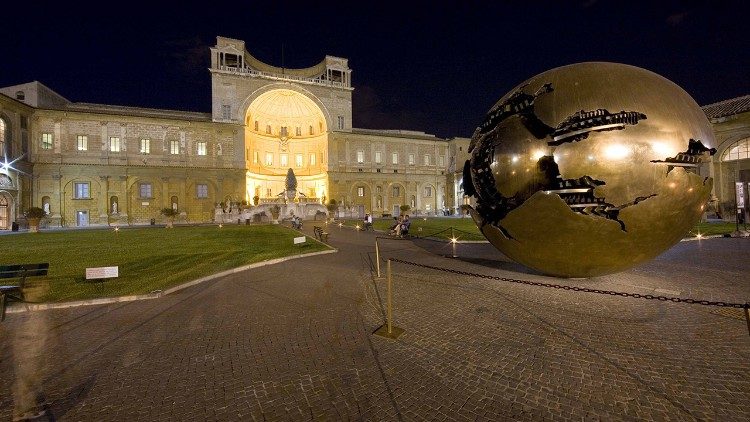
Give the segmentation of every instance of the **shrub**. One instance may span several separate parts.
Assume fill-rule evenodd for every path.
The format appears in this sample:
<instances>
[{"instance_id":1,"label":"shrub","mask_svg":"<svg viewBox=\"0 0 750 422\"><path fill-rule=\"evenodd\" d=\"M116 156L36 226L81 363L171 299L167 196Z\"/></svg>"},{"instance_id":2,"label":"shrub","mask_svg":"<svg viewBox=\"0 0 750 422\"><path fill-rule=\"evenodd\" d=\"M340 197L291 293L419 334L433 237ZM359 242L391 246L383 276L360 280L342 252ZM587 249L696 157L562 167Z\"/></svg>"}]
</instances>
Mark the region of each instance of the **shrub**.
<instances>
[{"instance_id":1,"label":"shrub","mask_svg":"<svg viewBox=\"0 0 750 422\"><path fill-rule=\"evenodd\" d=\"M38 207L30 207L24 212L24 216L28 219L40 219L46 216L46 213L42 208Z\"/></svg>"}]
</instances>

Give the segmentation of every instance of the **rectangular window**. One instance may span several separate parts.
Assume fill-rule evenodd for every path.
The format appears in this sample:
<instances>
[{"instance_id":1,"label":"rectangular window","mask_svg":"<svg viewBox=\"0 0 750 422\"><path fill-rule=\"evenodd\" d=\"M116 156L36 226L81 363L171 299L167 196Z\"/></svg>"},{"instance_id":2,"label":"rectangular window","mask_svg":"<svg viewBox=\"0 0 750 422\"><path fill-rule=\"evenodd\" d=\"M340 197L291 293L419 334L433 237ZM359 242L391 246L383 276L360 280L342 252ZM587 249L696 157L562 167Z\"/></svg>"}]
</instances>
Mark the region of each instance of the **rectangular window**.
<instances>
[{"instance_id":1,"label":"rectangular window","mask_svg":"<svg viewBox=\"0 0 750 422\"><path fill-rule=\"evenodd\" d=\"M357 152L357 163L362 164L360 163L364 163L364 151L360 151L362 150L358 151Z\"/></svg>"},{"instance_id":2,"label":"rectangular window","mask_svg":"<svg viewBox=\"0 0 750 422\"><path fill-rule=\"evenodd\" d=\"M273 164L273 153L267 152L265 156L265 165L268 166L272 166Z\"/></svg>"},{"instance_id":3,"label":"rectangular window","mask_svg":"<svg viewBox=\"0 0 750 422\"><path fill-rule=\"evenodd\" d=\"M222 114L222 118L225 120L230 120L231 118L231 106L229 105L223 105L221 106Z\"/></svg>"},{"instance_id":4,"label":"rectangular window","mask_svg":"<svg viewBox=\"0 0 750 422\"><path fill-rule=\"evenodd\" d=\"M364 197L364 187L358 187L357 189L357 193L358 197Z\"/></svg>"},{"instance_id":5,"label":"rectangular window","mask_svg":"<svg viewBox=\"0 0 750 422\"><path fill-rule=\"evenodd\" d=\"M271 188L267 188L267 197L271 197L272 195L272 190Z\"/></svg>"},{"instance_id":6,"label":"rectangular window","mask_svg":"<svg viewBox=\"0 0 750 422\"><path fill-rule=\"evenodd\" d=\"M338 129L344 129L344 117L342 116L338 116Z\"/></svg>"},{"instance_id":7,"label":"rectangular window","mask_svg":"<svg viewBox=\"0 0 750 422\"><path fill-rule=\"evenodd\" d=\"M178 140L171 140L170 143L170 154L175 155L179 154L180 150L180 145Z\"/></svg>"},{"instance_id":8,"label":"rectangular window","mask_svg":"<svg viewBox=\"0 0 750 422\"><path fill-rule=\"evenodd\" d=\"M301 154L296 154L295 157L295 163L296 167L302 167L303 165L303 155Z\"/></svg>"},{"instance_id":9,"label":"rectangular window","mask_svg":"<svg viewBox=\"0 0 750 422\"><path fill-rule=\"evenodd\" d=\"M410 153L408 157L408 161L409 165L414 165L415 163L415 155L412 153Z\"/></svg>"},{"instance_id":10,"label":"rectangular window","mask_svg":"<svg viewBox=\"0 0 750 422\"><path fill-rule=\"evenodd\" d=\"M312 166L316 165L316 154L314 153L310 153L309 156L309 165Z\"/></svg>"},{"instance_id":11,"label":"rectangular window","mask_svg":"<svg viewBox=\"0 0 750 422\"><path fill-rule=\"evenodd\" d=\"M380 151L376 151L375 154L375 163L380 164L381 164L382 160L382 154Z\"/></svg>"},{"instance_id":12,"label":"rectangular window","mask_svg":"<svg viewBox=\"0 0 750 422\"><path fill-rule=\"evenodd\" d=\"M141 138L140 141L140 153L143 154L150 154L150 139L148 138Z\"/></svg>"},{"instance_id":13,"label":"rectangular window","mask_svg":"<svg viewBox=\"0 0 750 422\"><path fill-rule=\"evenodd\" d=\"M112 152L120 152L120 138L118 137L111 137L109 138L110 150Z\"/></svg>"},{"instance_id":14,"label":"rectangular window","mask_svg":"<svg viewBox=\"0 0 750 422\"><path fill-rule=\"evenodd\" d=\"M254 164L258 164L259 162L259 152L257 151L253 151L253 162Z\"/></svg>"},{"instance_id":15,"label":"rectangular window","mask_svg":"<svg viewBox=\"0 0 750 422\"><path fill-rule=\"evenodd\" d=\"M426 154L423 157L423 165L427 166L430 165L430 156Z\"/></svg>"},{"instance_id":16,"label":"rectangular window","mask_svg":"<svg viewBox=\"0 0 750 422\"><path fill-rule=\"evenodd\" d=\"M271 134L272 132L271 125L266 125L266 134Z\"/></svg>"},{"instance_id":17,"label":"rectangular window","mask_svg":"<svg viewBox=\"0 0 750 422\"><path fill-rule=\"evenodd\" d=\"M312 125L310 125L309 128L309 135L314 135L314 129Z\"/></svg>"},{"instance_id":18,"label":"rectangular window","mask_svg":"<svg viewBox=\"0 0 750 422\"><path fill-rule=\"evenodd\" d=\"M197 142L196 145L197 151L197 155L201 156L205 156L207 153L207 147L206 142Z\"/></svg>"},{"instance_id":19,"label":"rectangular window","mask_svg":"<svg viewBox=\"0 0 750 422\"><path fill-rule=\"evenodd\" d=\"M196 194L197 198L208 198L208 185L206 184L197 184L196 187Z\"/></svg>"},{"instance_id":20,"label":"rectangular window","mask_svg":"<svg viewBox=\"0 0 750 422\"><path fill-rule=\"evenodd\" d=\"M442 156L439 156L438 159L438 165L441 167L445 166L444 165L444 158L446 157Z\"/></svg>"},{"instance_id":21,"label":"rectangular window","mask_svg":"<svg viewBox=\"0 0 750 422\"><path fill-rule=\"evenodd\" d=\"M398 154L397 152L393 152L392 155L392 164L398 164L399 162L398 158Z\"/></svg>"},{"instance_id":22,"label":"rectangular window","mask_svg":"<svg viewBox=\"0 0 750 422\"><path fill-rule=\"evenodd\" d=\"M280 166L285 167L289 166L288 165L288 154L280 154Z\"/></svg>"},{"instance_id":23,"label":"rectangular window","mask_svg":"<svg viewBox=\"0 0 750 422\"><path fill-rule=\"evenodd\" d=\"M301 127L297 126L295 131L295 135L300 137L302 132Z\"/></svg>"},{"instance_id":24,"label":"rectangular window","mask_svg":"<svg viewBox=\"0 0 750 422\"><path fill-rule=\"evenodd\" d=\"M256 132L259 131L259 121L256 120L254 123L254 129Z\"/></svg>"},{"instance_id":25,"label":"rectangular window","mask_svg":"<svg viewBox=\"0 0 750 422\"><path fill-rule=\"evenodd\" d=\"M432 195L432 191L431 187L428 186L424 188L424 196L427 197L431 197Z\"/></svg>"},{"instance_id":26,"label":"rectangular window","mask_svg":"<svg viewBox=\"0 0 750 422\"><path fill-rule=\"evenodd\" d=\"M53 145L53 135L50 133L43 133L42 136L41 144L41 148L47 150L52 149Z\"/></svg>"},{"instance_id":27,"label":"rectangular window","mask_svg":"<svg viewBox=\"0 0 750 422\"><path fill-rule=\"evenodd\" d=\"M400 187L398 186L394 186L392 190L392 196L395 197L399 197L400 195Z\"/></svg>"},{"instance_id":28,"label":"rectangular window","mask_svg":"<svg viewBox=\"0 0 750 422\"><path fill-rule=\"evenodd\" d=\"M282 126L280 129L280 136L283 137L288 137L288 129L286 126Z\"/></svg>"},{"instance_id":29,"label":"rectangular window","mask_svg":"<svg viewBox=\"0 0 750 422\"><path fill-rule=\"evenodd\" d=\"M74 184L74 199L90 199L90 189L89 191L90 186L88 182L78 182Z\"/></svg>"},{"instance_id":30,"label":"rectangular window","mask_svg":"<svg viewBox=\"0 0 750 422\"><path fill-rule=\"evenodd\" d=\"M149 183L141 183L139 186L139 190L140 198L149 199L147 198L152 198L152 185Z\"/></svg>"},{"instance_id":31,"label":"rectangular window","mask_svg":"<svg viewBox=\"0 0 750 422\"><path fill-rule=\"evenodd\" d=\"M85 135L79 135L77 136L76 149L79 151L87 151L87 136Z\"/></svg>"}]
</instances>

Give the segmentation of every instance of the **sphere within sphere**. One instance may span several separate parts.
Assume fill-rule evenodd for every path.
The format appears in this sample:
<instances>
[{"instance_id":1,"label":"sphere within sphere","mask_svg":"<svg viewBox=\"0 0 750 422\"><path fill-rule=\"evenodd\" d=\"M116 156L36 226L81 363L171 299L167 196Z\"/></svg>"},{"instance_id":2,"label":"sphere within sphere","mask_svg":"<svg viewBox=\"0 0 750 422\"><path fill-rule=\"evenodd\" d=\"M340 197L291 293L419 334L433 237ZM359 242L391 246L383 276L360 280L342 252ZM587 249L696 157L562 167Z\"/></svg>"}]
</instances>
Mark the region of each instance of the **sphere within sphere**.
<instances>
[{"instance_id":1,"label":"sphere within sphere","mask_svg":"<svg viewBox=\"0 0 750 422\"><path fill-rule=\"evenodd\" d=\"M503 97L494 105L473 135L469 149L471 156L464 169L464 193L477 196L477 207L471 213L480 230L496 248L519 263L549 275L565 277L588 277L618 272L653 258L677 243L700 218L711 191L712 179L701 175L701 165L715 152L713 132L705 114L689 94L672 82L652 72L624 64L592 62L575 64L546 71L524 82Z\"/></svg>"}]
</instances>

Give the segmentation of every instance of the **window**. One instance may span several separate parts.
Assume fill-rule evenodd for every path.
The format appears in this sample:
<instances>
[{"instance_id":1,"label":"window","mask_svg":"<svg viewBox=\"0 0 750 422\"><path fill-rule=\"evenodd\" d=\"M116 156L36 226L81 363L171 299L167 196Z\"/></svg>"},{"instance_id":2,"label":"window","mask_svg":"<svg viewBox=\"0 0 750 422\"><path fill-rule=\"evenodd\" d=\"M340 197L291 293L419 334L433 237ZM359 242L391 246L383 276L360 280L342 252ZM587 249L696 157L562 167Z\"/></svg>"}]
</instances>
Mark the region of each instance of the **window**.
<instances>
[{"instance_id":1,"label":"window","mask_svg":"<svg viewBox=\"0 0 750 422\"><path fill-rule=\"evenodd\" d=\"M256 132L259 131L259 121L256 120L254 123L254 129Z\"/></svg>"},{"instance_id":2,"label":"window","mask_svg":"<svg viewBox=\"0 0 750 422\"><path fill-rule=\"evenodd\" d=\"M148 138L141 138L140 141L140 153L143 154L150 154L150 139Z\"/></svg>"},{"instance_id":3,"label":"window","mask_svg":"<svg viewBox=\"0 0 750 422\"><path fill-rule=\"evenodd\" d=\"M430 186L426 186L425 188L424 186L424 196L427 197L431 197L432 195L432 190Z\"/></svg>"},{"instance_id":4,"label":"window","mask_svg":"<svg viewBox=\"0 0 750 422\"><path fill-rule=\"evenodd\" d=\"M309 128L309 135L314 135L314 129L312 125L310 125Z\"/></svg>"},{"instance_id":5,"label":"window","mask_svg":"<svg viewBox=\"0 0 750 422\"><path fill-rule=\"evenodd\" d=\"M309 156L309 165L312 166L316 165L316 154L314 153L310 153Z\"/></svg>"},{"instance_id":6,"label":"window","mask_svg":"<svg viewBox=\"0 0 750 422\"><path fill-rule=\"evenodd\" d=\"M259 162L259 152L257 151L253 151L253 162L254 164L258 164Z\"/></svg>"},{"instance_id":7,"label":"window","mask_svg":"<svg viewBox=\"0 0 750 422\"><path fill-rule=\"evenodd\" d=\"M382 154L380 151L376 151L375 154L375 163L380 164L381 164L382 160Z\"/></svg>"},{"instance_id":8,"label":"window","mask_svg":"<svg viewBox=\"0 0 750 422\"><path fill-rule=\"evenodd\" d=\"M280 154L280 166L285 167L289 166L288 165L288 154Z\"/></svg>"},{"instance_id":9,"label":"window","mask_svg":"<svg viewBox=\"0 0 750 422\"><path fill-rule=\"evenodd\" d=\"M398 154L397 152L393 152L392 155L392 164L398 164L399 162L398 158Z\"/></svg>"},{"instance_id":10,"label":"window","mask_svg":"<svg viewBox=\"0 0 750 422\"><path fill-rule=\"evenodd\" d=\"M41 144L41 148L47 150L52 149L53 143L53 137L51 133L43 133L42 136Z\"/></svg>"},{"instance_id":11,"label":"window","mask_svg":"<svg viewBox=\"0 0 750 422\"><path fill-rule=\"evenodd\" d=\"M208 185L206 184L197 184L196 187L196 194L197 198L208 198Z\"/></svg>"},{"instance_id":12,"label":"window","mask_svg":"<svg viewBox=\"0 0 750 422\"><path fill-rule=\"evenodd\" d=\"M295 130L295 135L300 137L302 132L301 127L297 126Z\"/></svg>"},{"instance_id":13,"label":"window","mask_svg":"<svg viewBox=\"0 0 750 422\"><path fill-rule=\"evenodd\" d=\"M198 142L196 143L197 155L201 156L205 156L207 153L207 147L206 142Z\"/></svg>"},{"instance_id":14,"label":"window","mask_svg":"<svg viewBox=\"0 0 750 422\"><path fill-rule=\"evenodd\" d=\"M113 152L120 152L120 138L118 137L111 137L109 138L110 144L110 151Z\"/></svg>"},{"instance_id":15,"label":"window","mask_svg":"<svg viewBox=\"0 0 750 422\"><path fill-rule=\"evenodd\" d=\"M295 157L295 163L296 167L302 167L303 165L303 155L301 154L296 154Z\"/></svg>"},{"instance_id":16,"label":"window","mask_svg":"<svg viewBox=\"0 0 750 422\"><path fill-rule=\"evenodd\" d=\"M230 120L231 118L231 106L229 105L222 105L221 108L222 114L222 118L225 120Z\"/></svg>"},{"instance_id":17,"label":"window","mask_svg":"<svg viewBox=\"0 0 750 422\"><path fill-rule=\"evenodd\" d=\"M4 119L0 118L0 157L6 156L5 152L6 132L6 127L7 127Z\"/></svg>"},{"instance_id":18,"label":"window","mask_svg":"<svg viewBox=\"0 0 750 422\"><path fill-rule=\"evenodd\" d=\"M423 165L427 166L430 165L430 156L426 154L423 157Z\"/></svg>"},{"instance_id":19,"label":"window","mask_svg":"<svg viewBox=\"0 0 750 422\"><path fill-rule=\"evenodd\" d=\"M415 163L415 155L412 153L408 155L408 161L409 165L414 165Z\"/></svg>"},{"instance_id":20,"label":"window","mask_svg":"<svg viewBox=\"0 0 750 422\"><path fill-rule=\"evenodd\" d=\"M139 190L140 198L149 199L147 198L152 198L152 185L149 183L141 183L139 186Z\"/></svg>"},{"instance_id":21,"label":"window","mask_svg":"<svg viewBox=\"0 0 750 422\"><path fill-rule=\"evenodd\" d=\"M338 116L338 129L344 129L344 117L342 116Z\"/></svg>"},{"instance_id":22,"label":"window","mask_svg":"<svg viewBox=\"0 0 750 422\"><path fill-rule=\"evenodd\" d=\"M216 154L217 156L221 156L223 155L223 151L222 146L220 143L217 143L216 146Z\"/></svg>"},{"instance_id":23,"label":"window","mask_svg":"<svg viewBox=\"0 0 750 422\"><path fill-rule=\"evenodd\" d=\"M733 143L732 146L723 153L721 161L733 161L742 159L746 159L750 158L750 138L746 138L741 140L740 140Z\"/></svg>"},{"instance_id":24,"label":"window","mask_svg":"<svg viewBox=\"0 0 750 422\"><path fill-rule=\"evenodd\" d=\"M364 187L358 187L357 189L357 193L358 197L364 197Z\"/></svg>"},{"instance_id":25,"label":"window","mask_svg":"<svg viewBox=\"0 0 750 422\"><path fill-rule=\"evenodd\" d=\"M395 197L399 197L400 195L400 187L398 186L394 186L392 190L392 196Z\"/></svg>"},{"instance_id":26,"label":"window","mask_svg":"<svg viewBox=\"0 0 750 422\"><path fill-rule=\"evenodd\" d=\"M280 131L280 136L283 137L288 137L288 128L285 126L281 126Z\"/></svg>"},{"instance_id":27,"label":"window","mask_svg":"<svg viewBox=\"0 0 750 422\"><path fill-rule=\"evenodd\" d=\"M16 94L16 99L20 101L24 101L25 99L25 95L24 91L17 91Z\"/></svg>"},{"instance_id":28,"label":"window","mask_svg":"<svg viewBox=\"0 0 750 422\"><path fill-rule=\"evenodd\" d=\"M266 125L266 134L272 134L272 132L271 125Z\"/></svg>"},{"instance_id":29,"label":"window","mask_svg":"<svg viewBox=\"0 0 750 422\"><path fill-rule=\"evenodd\" d=\"M273 153L267 152L265 156L265 165L268 166L272 166L273 164Z\"/></svg>"},{"instance_id":30,"label":"window","mask_svg":"<svg viewBox=\"0 0 750 422\"><path fill-rule=\"evenodd\" d=\"M358 152L357 150L357 163L364 163L364 151L359 150Z\"/></svg>"},{"instance_id":31,"label":"window","mask_svg":"<svg viewBox=\"0 0 750 422\"><path fill-rule=\"evenodd\" d=\"M179 154L180 150L179 140L171 140L170 143L170 154L175 155Z\"/></svg>"},{"instance_id":32,"label":"window","mask_svg":"<svg viewBox=\"0 0 750 422\"><path fill-rule=\"evenodd\" d=\"M438 165L441 167L445 166L444 165L444 156L439 156L438 159Z\"/></svg>"},{"instance_id":33,"label":"window","mask_svg":"<svg viewBox=\"0 0 750 422\"><path fill-rule=\"evenodd\" d=\"M75 182L74 185L74 199L90 199L90 184L87 182Z\"/></svg>"},{"instance_id":34,"label":"window","mask_svg":"<svg viewBox=\"0 0 750 422\"><path fill-rule=\"evenodd\" d=\"M76 139L76 149L79 151L86 151L87 149L87 136L85 135L78 135Z\"/></svg>"},{"instance_id":35,"label":"window","mask_svg":"<svg viewBox=\"0 0 750 422\"><path fill-rule=\"evenodd\" d=\"M272 190L271 188L267 188L267 197L271 197L272 195Z\"/></svg>"}]
</instances>

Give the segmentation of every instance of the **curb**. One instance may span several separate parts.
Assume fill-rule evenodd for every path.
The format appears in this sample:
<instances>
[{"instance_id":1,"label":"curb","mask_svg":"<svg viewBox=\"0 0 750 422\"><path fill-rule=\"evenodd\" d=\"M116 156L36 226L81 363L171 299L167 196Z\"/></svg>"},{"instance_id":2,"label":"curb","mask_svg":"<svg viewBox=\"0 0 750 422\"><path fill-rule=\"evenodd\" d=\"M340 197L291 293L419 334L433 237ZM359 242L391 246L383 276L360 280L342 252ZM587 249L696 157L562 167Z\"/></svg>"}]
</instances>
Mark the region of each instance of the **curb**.
<instances>
[{"instance_id":1,"label":"curb","mask_svg":"<svg viewBox=\"0 0 750 422\"><path fill-rule=\"evenodd\" d=\"M74 307L117 303L151 299L156 299L202 283L251 269L276 264L287 261L297 259L326 254L337 253L338 249L314 252L308 254L288 256L241 266L199 278L170 288L163 291L158 290L147 294L122 296L116 297L90 299L78 301L55 303L29 304L15 304L7 308L6 313L21 313L29 311L33 311L70 308Z\"/></svg>"}]
</instances>

